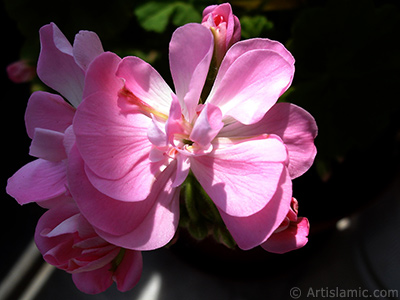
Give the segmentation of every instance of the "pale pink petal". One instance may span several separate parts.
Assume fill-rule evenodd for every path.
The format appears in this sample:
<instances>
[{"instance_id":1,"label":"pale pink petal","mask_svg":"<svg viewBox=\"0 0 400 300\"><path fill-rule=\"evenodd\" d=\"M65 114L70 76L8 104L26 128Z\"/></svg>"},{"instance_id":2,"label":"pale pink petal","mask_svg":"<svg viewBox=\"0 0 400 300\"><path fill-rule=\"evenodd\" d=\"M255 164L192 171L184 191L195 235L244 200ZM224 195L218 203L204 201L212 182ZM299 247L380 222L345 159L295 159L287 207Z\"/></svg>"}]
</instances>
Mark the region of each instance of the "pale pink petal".
<instances>
[{"instance_id":1,"label":"pale pink petal","mask_svg":"<svg viewBox=\"0 0 400 300\"><path fill-rule=\"evenodd\" d=\"M93 59L104 52L101 42L99 38L96 33L89 31L82 30L75 37L73 48L73 55L77 64L85 71L93 60Z\"/></svg>"},{"instance_id":2,"label":"pale pink petal","mask_svg":"<svg viewBox=\"0 0 400 300\"><path fill-rule=\"evenodd\" d=\"M119 90L123 87L123 80L116 76L116 71L121 60L122 59L115 54L110 52L106 52L101 54L94 59L86 71L85 84L83 94L83 98L85 98L91 94L96 93L101 91L112 94L117 94Z\"/></svg>"},{"instance_id":3,"label":"pale pink petal","mask_svg":"<svg viewBox=\"0 0 400 300\"><path fill-rule=\"evenodd\" d=\"M219 78L215 80L221 80L226 72L236 59L247 52L254 50L269 50L274 51L281 55L290 65L294 65L295 60L291 53L283 46L280 42L264 38L255 38L251 39L240 41L236 43L229 49L227 54L224 58L224 61L221 65L219 69Z\"/></svg>"},{"instance_id":4,"label":"pale pink petal","mask_svg":"<svg viewBox=\"0 0 400 300\"><path fill-rule=\"evenodd\" d=\"M91 185L84 171L84 164L75 146L70 153L68 172L68 176L71 192L80 210L87 220L96 228L96 232L103 238L109 242L122 247L135 250L149 250L161 247L168 243L174 235L178 224L179 216L179 189L171 189L172 179L177 165L172 164L158 177L153 186L152 191L148 198L142 201L130 203L116 200L101 193Z\"/></svg>"},{"instance_id":5,"label":"pale pink petal","mask_svg":"<svg viewBox=\"0 0 400 300\"><path fill-rule=\"evenodd\" d=\"M30 138L34 138L35 128L42 128L60 132L64 132L71 124L76 110L64 100L61 96L41 91L37 91L30 96L25 114L25 122L28 135Z\"/></svg>"},{"instance_id":6,"label":"pale pink petal","mask_svg":"<svg viewBox=\"0 0 400 300\"><path fill-rule=\"evenodd\" d=\"M220 210L232 216L238 216L243 217L252 215L264 208L266 205L275 194L280 181L281 175L285 168L285 163L287 156L285 147L279 138L272 136L260 136L255 138L239 141L236 143L228 142L224 145L222 140L219 140L220 145L214 145L215 150L208 155L191 157L191 170L204 189Z\"/></svg>"},{"instance_id":7,"label":"pale pink petal","mask_svg":"<svg viewBox=\"0 0 400 300\"><path fill-rule=\"evenodd\" d=\"M184 134L185 132L183 124L182 110L181 105L177 96L173 95L172 96L172 100L169 113L169 116L166 123L165 128L168 143L171 143L173 146L175 142L174 140L176 134Z\"/></svg>"},{"instance_id":8,"label":"pale pink petal","mask_svg":"<svg viewBox=\"0 0 400 300\"><path fill-rule=\"evenodd\" d=\"M40 128L36 128L35 132L30 148L29 154L36 157L45 159L45 160L57 162L67 158L64 146L64 134L56 131L45 129Z\"/></svg>"},{"instance_id":9,"label":"pale pink petal","mask_svg":"<svg viewBox=\"0 0 400 300\"><path fill-rule=\"evenodd\" d=\"M75 134L73 130L73 126L71 124L66 130L64 134L64 140L63 142L65 150L65 154L66 152L67 156L73 146L75 144L76 140Z\"/></svg>"},{"instance_id":10,"label":"pale pink petal","mask_svg":"<svg viewBox=\"0 0 400 300\"><path fill-rule=\"evenodd\" d=\"M110 271L112 267L111 263L101 268L92 271L77 273L72 274L72 278L74 283L79 290L87 294L97 294L103 292L109 288L113 282L112 277L112 271Z\"/></svg>"},{"instance_id":11,"label":"pale pink petal","mask_svg":"<svg viewBox=\"0 0 400 300\"><path fill-rule=\"evenodd\" d=\"M67 99L74 107L78 106L82 99L82 95L84 82L84 71L77 65L73 56L73 51L71 45L63 34L54 23L42 27L39 32L40 34L41 50L38 61L37 72L40 79L48 86L57 91Z\"/></svg>"},{"instance_id":12,"label":"pale pink petal","mask_svg":"<svg viewBox=\"0 0 400 300\"><path fill-rule=\"evenodd\" d=\"M237 217L226 214L222 209L219 209L220 214L229 231L239 247L244 250L248 250L260 245L272 235L277 227L278 228L287 215L289 209L292 196L292 184L288 173L284 168L279 181L275 193L266 205L258 212L247 217ZM261 190L268 187L268 181L258 186L257 190Z\"/></svg>"},{"instance_id":13,"label":"pale pink petal","mask_svg":"<svg viewBox=\"0 0 400 300\"><path fill-rule=\"evenodd\" d=\"M8 194L15 198L18 203L22 205L23 204L48 200L59 196L66 193L66 170L64 161L58 162L52 162L41 159L37 159L27 164L17 171L12 177L8 179L6 190Z\"/></svg>"},{"instance_id":14,"label":"pale pink petal","mask_svg":"<svg viewBox=\"0 0 400 300\"><path fill-rule=\"evenodd\" d=\"M313 163L317 152L314 142L318 131L316 123L313 117L305 110L295 105L287 103L279 103L270 109L266 115L264 124L270 133L276 134L281 137L288 150L289 160L288 170L292 179L299 177L309 169ZM286 126L282 119L286 119L287 122Z\"/></svg>"},{"instance_id":15,"label":"pale pink petal","mask_svg":"<svg viewBox=\"0 0 400 300\"><path fill-rule=\"evenodd\" d=\"M42 230L40 234L42 236L44 236L48 238L54 237L65 234L77 232L79 228L79 220L81 217L78 210L77 213L71 216L66 218L62 218L58 215L55 217L59 217L59 221L56 225L56 226L48 228L47 230ZM51 211L56 209L57 208L50 210Z\"/></svg>"},{"instance_id":16,"label":"pale pink petal","mask_svg":"<svg viewBox=\"0 0 400 300\"><path fill-rule=\"evenodd\" d=\"M125 292L133 288L139 281L142 273L143 263L142 259L142 255L140 251L125 250L125 253L123 259L114 273L113 278L117 285L118 291Z\"/></svg>"},{"instance_id":17,"label":"pale pink petal","mask_svg":"<svg viewBox=\"0 0 400 300\"><path fill-rule=\"evenodd\" d=\"M261 245L262 248L269 252L278 253L280 254L301 248L308 242L309 224L307 218L298 217L297 222L291 222L290 226L285 230L271 235L268 240Z\"/></svg>"},{"instance_id":18,"label":"pale pink petal","mask_svg":"<svg viewBox=\"0 0 400 300\"><path fill-rule=\"evenodd\" d=\"M50 251L53 248L60 243L60 240L54 239L49 239L47 236L52 230L60 224L60 221L69 219L75 215L79 214L79 211L76 205L72 202L65 202L65 204L53 207L53 208L46 211L40 218L36 226L34 239L37 246L40 252L44 255Z\"/></svg>"},{"instance_id":19,"label":"pale pink petal","mask_svg":"<svg viewBox=\"0 0 400 300\"><path fill-rule=\"evenodd\" d=\"M107 181L114 180L116 183L101 187L102 192L112 197L132 201L138 201L146 198L150 190L154 175L153 171L150 167L149 155L152 145L147 136L147 132L152 120L139 111L131 111L127 114L123 114L117 104L118 96L99 92L86 97L78 109L74 121L74 129L79 150L88 167L93 172L92 182L101 186L101 179ZM129 183L121 193L114 194L110 187L115 191L125 183ZM119 179L120 183L116 189Z\"/></svg>"},{"instance_id":20,"label":"pale pink petal","mask_svg":"<svg viewBox=\"0 0 400 300\"><path fill-rule=\"evenodd\" d=\"M179 222L179 188L172 188L172 178L176 168L175 164L171 164L158 178L154 185L151 193L148 198L142 202L148 201L154 203L153 206L147 215L142 221L139 226L132 231L124 235L114 235L100 230L96 230L99 235L111 243L128 249L145 251L157 249L162 247L169 243L174 236Z\"/></svg>"},{"instance_id":21,"label":"pale pink petal","mask_svg":"<svg viewBox=\"0 0 400 300\"><path fill-rule=\"evenodd\" d=\"M121 201L111 198L100 192L91 184L86 174L84 163L76 147L73 147L70 152L68 167L68 179L70 191L76 202L81 212L90 223L97 228L115 235L122 235L131 231L137 227L147 215L153 204L153 202L147 200L132 203Z\"/></svg>"},{"instance_id":22,"label":"pale pink petal","mask_svg":"<svg viewBox=\"0 0 400 300\"><path fill-rule=\"evenodd\" d=\"M178 154L176 157L177 169L175 178L172 184L172 188L173 186L174 188L179 186L184 182L186 178L189 173L190 167L190 162L189 157L188 157L183 154Z\"/></svg>"},{"instance_id":23,"label":"pale pink petal","mask_svg":"<svg viewBox=\"0 0 400 300\"><path fill-rule=\"evenodd\" d=\"M168 116L168 114L172 98L171 97L172 90L170 88L160 75L151 65L136 57L125 57L119 65L116 75L125 80L125 86L135 97L149 106L156 111Z\"/></svg>"},{"instance_id":24,"label":"pale pink petal","mask_svg":"<svg viewBox=\"0 0 400 300\"><path fill-rule=\"evenodd\" d=\"M127 174L119 179L108 179L99 176L86 166L85 171L92 185L101 192L110 197L123 201L132 202L143 201L149 195L152 185L161 171L165 166L166 160L154 161L150 161L150 151L143 161L139 161Z\"/></svg>"},{"instance_id":25,"label":"pale pink petal","mask_svg":"<svg viewBox=\"0 0 400 300\"><path fill-rule=\"evenodd\" d=\"M200 97L208 72L213 52L213 37L211 31L200 24L191 23L178 28L173 34L169 46L169 56L171 72L175 87L177 96L182 107L182 113L187 120L191 121L195 115L195 109L199 101Z\"/></svg>"},{"instance_id":26,"label":"pale pink petal","mask_svg":"<svg viewBox=\"0 0 400 300\"><path fill-rule=\"evenodd\" d=\"M189 138L195 142L199 145L203 147L208 147L212 141L225 124L222 121L222 114L220 109L216 106L212 104L208 103L204 107L195 123Z\"/></svg>"},{"instance_id":27,"label":"pale pink petal","mask_svg":"<svg viewBox=\"0 0 400 300\"><path fill-rule=\"evenodd\" d=\"M227 69L225 73L218 73L216 80L207 100L208 103L212 103L220 108L224 116L230 116L244 124L252 124L261 120L264 115L276 102L281 95L286 91L292 80L294 72L294 67L284 59L281 55L274 51L270 50L257 50L259 49L246 52L237 58ZM229 51L225 57L228 57Z\"/></svg>"},{"instance_id":28,"label":"pale pink petal","mask_svg":"<svg viewBox=\"0 0 400 300\"><path fill-rule=\"evenodd\" d=\"M149 140L154 146L159 147L166 147L167 145L167 137L165 131L165 123L163 122L159 122L153 115L152 117L152 121L148 130L147 135Z\"/></svg>"},{"instance_id":29,"label":"pale pink petal","mask_svg":"<svg viewBox=\"0 0 400 300\"><path fill-rule=\"evenodd\" d=\"M287 103L278 103L274 105L258 123L246 126L237 122L229 124L221 130L220 135L227 137L244 137L263 134L261 133L276 134L281 138L288 149L289 161L288 167L291 178L293 179L301 175L309 169L313 162L316 154L316 148L314 144L314 140L317 135L317 126L313 117L305 110L293 104Z\"/></svg>"}]
</instances>

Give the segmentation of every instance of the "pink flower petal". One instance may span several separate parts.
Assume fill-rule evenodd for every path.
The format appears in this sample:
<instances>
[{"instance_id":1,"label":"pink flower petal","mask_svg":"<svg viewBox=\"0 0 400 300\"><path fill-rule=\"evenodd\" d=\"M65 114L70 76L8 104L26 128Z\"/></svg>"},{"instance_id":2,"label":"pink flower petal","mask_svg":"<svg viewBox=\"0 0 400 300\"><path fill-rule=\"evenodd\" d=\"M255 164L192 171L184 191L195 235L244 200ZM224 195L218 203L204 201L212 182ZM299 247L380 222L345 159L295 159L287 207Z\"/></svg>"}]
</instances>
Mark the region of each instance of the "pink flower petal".
<instances>
[{"instance_id":1,"label":"pink flower petal","mask_svg":"<svg viewBox=\"0 0 400 300\"><path fill-rule=\"evenodd\" d=\"M87 177L84 170L84 164L75 146L70 153L68 172L71 193L73 196L80 210L87 220L96 228L96 232L103 238L109 242L122 247L135 250L152 250L163 246L171 240L175 233L178 224L179 214L179 191L176 189L171 189L172 178L176 168L176 164L171 164L157 179L148 198L142 201L136 202L125 202L113 199L101 193L92 186Z\"/></svg>"},{"instance_id":2,"label":"pink flower petal","mask_svg":"<svg viewBox=\"0 0 400 300\"><path fill-rule=\"evenodd\" d=\"M236 58L229 67L226 66L225 60L229 61L230 50L226 55L221 67L227 70L224 72L219 72L215 81L214 85L206 102L211 103L217 106L221 109L223 116L230 116L244 124L252 124L258 122L264 115L276 102L289 86L292 80L294 71L294 67L284 59L281 55L274 51L270 50L256 50L248 51Z\"/></svg>"},{"instance_id":3,"label":"pink flower petal","mask_svg":"<svg viewBox=\"0 0 400 300\"><path fill-rule=\"evenodd\" d=\"M112 272L110 271L111 267L111 263L101 268L92 271L77 273L72 274L72 278L74 283L79 290L87 294L97 294L103 292L109 288L113 282L112 277Z\"/></svg>"},{"instance_id":4,"label":"pink flower petal","mask_svg":"<svg viewBox=\"0 0 400 300\"><path fill-rule=\"evenodd\" d=\"M185 180L190 170L190 162L189 157L188 157L183 154L179 154L176 156L177 168L176 175L174 180L172 184L172 187L179 187Z\"/></svg>"},{"instance_id":5,"label":"pink flower petal","mask_svg":"<svg viewBox=\"0 0 400 300\"><path fill-rule=\"evenodd\" d=\"M261 245L262 248L269 252L278 253L285 253L302 247L308 242L309 224L307 218L299 217L296 223L292 222L289 227L285 230L271 235L268 240Z\"/></svg>"},{"instance_id":6,"label":"pink flower petal","mask_svg":"<svg viewBox=\"0 0 400 300\"><path fill-rule=\"evenodd\" d=\"M124 235L114 235L100 230L96 230L99 235L111 243L128 249L145 251L157 249L162 247L169 243L174 236L178 225L179 217L179 188L172 188L172 182L171 178L176 167L173 163L159 177L155 183L151 193L148 198L142 202L151 201L154 205L142 221L139 226L130 232Z\"/></svg>"},{"instance_id":7,"label":"pink flower petal","mask_svg":"<svg viewBox=\"0 0 400 300\"><path fill-rule=\"evenodd\" d=\"M81 69L85 71L94 58L103 53L104 51L100 40L96 33L89 31L80 31L75 37L73 48L73 55L77 64L81 67Z\"/></svg>"},{"instance_id":8,"label":"pink flower petal","mask_svg":"<svg viewBox=\"0 0 400 300\"><path fill-rule=\"evenodd\" d=\"M97 228L115 235L122 235L127 233L137 227L147 215L153 204L151 201L141 201L132 203L117 200L107 196L98 191L90 182L86 174L84 162L76 148L77 147L73 147L70 152L68 167L68 179L70 191L74 198L81 212L90 223Z\"/></svg>"},{"instance_id":9,"label":"pink flower petal","mask_svg":"<svg viewBox=\"0 0 400 300\"><path fill-rule=\"evenodd\" d=\"M78 106L82 99L82 95L84 82L84 71L77 65L73 56L73 50L71 45L63 34L53 22L51 24L43 26L40 30L41 51L38 62L37 71L39 78L48 86L57 91L67 99L74 107Z\"/></svg>"},{"instance_id":10,"label":"pink flower petal","mask_svg":"<svg viewBox=\"0 0 400 300\"><path fill-rule=\"evenodd\" d=\"M314 142L318 131L316 123L313 117L305 110L293 104L285 103L278 103L269 110L264 119L263 125L267 128L269 132L277 135L281 137L288 150L289 158L289 163L288 167L289 173L292 179L299 177L309 169L313 163L317 152Z\"/></svg>"},{"instance_id":11,"label":"pink flower petal","mask_svg":"<svg viewBox=\"0 0 400 300\"><path fill-rule=\"evenodd\" d=\"M104 92L112 94L117 94L119 90L123 87L123 79L116 77L116 71L121 60L122 59L115 54L110 52L106 52L101 54L94 59L86 71L85 84L83 94L84 99L91 94L99 92Z\"/></svg>"},{"instance_id":12,"label":"pink flower petal","mask_svg":"<svg viewBox=\"0 0 400 300\"><path fill-rule=\"evenodd\" d=\"M41 253L45 253L54 246L53 242L47 238L49 233L60 224L60 221L64 220L68 220L74 216L79 214L79 210L73 201L64 203L60 206L55 207L46 211L40 218L37 224L35 231L35 241ZM69 227L75 227L71 230L67 230L67 232L72 232L77 227L73 225Z\"/></svg>"},{"instance_id":13,"label":"pink flower petal","mask_svg":"<svg viewBox=\"0 0 400 300\"><path fill-rule=\"evenodd\" d=\"M254 50L269 50L274 51L281 55L290 65L294 65L295 60L291 53L283 46L280 42L271 40L264 38L255 38L251 39L245 40L235 43L230 49L224 59L224 63L220 67L219 72L222 79L226 72L236 59L247 52Z\"/></svg>"},{"instance_id":14,"label":"pink flower petal","mask_svg":"<svg viewBox=\"0 0 400 300\"><path fill-rule=\"evenodd\" d=\"M292 184L288 172L284 169L281 176L274 195L271 198L267 204L258 212L247 217L237 217L229 215L219 208L219 211L223 220L232 236L242 250L248 250L257 246L258 246L268 239L280 225L287 215L289 209L292 196ZM262 184L260 184L257 190L262 190Z\"/></svg>"},{"instance_id":15,"label":"pink flower petal","mask_svg":"<svg viewBox=\"0 0 400 300\"><path fill-rule=\"evenodd\" d=\"M171 97L172 91L165 81L155 69L151 65L136 57L125 57L119 65L116 75L125 80L125 87L141 102L143 102L156 111L168 116L168 114L172 99Z\"/></svg>"},{"instance_id":16,"label":"pink flower petal","mask_svg":"<svg viewBox=\"0 0 400 300\"><path fill-rule=\"evenodd\" d=\"M266 205L275 194L279 186L281 175L284 170L287 157L286 150L283 144L279 138L272 136L260 136L255 138L239 141L237 143L227 142L223 145L223 140L218 140L220 145L214 147L215 150L208 155L191 157L191 170L204 189L220 210L231 216L244 217L252 215L264 208Z\"/></svg>"},{"instance_id":17,"label":"pink flower petal","mask_svg":"<svg viewBox=\"0 0 400 300\"><path fill-rule=\"evenodd\" d=\"M41 159L37 159L27 164L17 171L12 177L8 179L6 190L8 194L15 198L18 203L22 205L27 203L45 201L59 196L66 193L66 170L64 161L58 162L52 162Z\"/></svg>"},{"instance_id":18,"label":"pink flower petal","mask_svg":"<svg viewBox=\"0 0 400 300\"><path fill-rule=\"evenodd\" d=\"M192 23L180 27L173 33L169 47L169 54L170 66L177 96L180 102L182 108L182 112L187 121L191 121L195 115L195 109L199 101L200 97L208 72L213 52L213 37L211 31L199 24Z\"/></svg>"},{"instance_id":19,"label":"pink flower petal","mask_svg":"<svg viewBox=\"0 0 400 300\"><path fill-rule=\"evenodd\" d=\"M293 104L285 103L277 103L270 109L260 121L255 124L246 126L238 122L229 124L221 130L220 135L227 137L244 137L263 134L263 133L276 134L282 139L288 150L289 159L289 163L288 167L291 178L293 179L301 175L309 169L313 162L316 154L316 148L314 144L314 140L317 134L317 126L313 117L305 110Z\"/></svg>"},{"instance_id":20,"label":"pink flower petal","mask_svg":"<svg viewBox=\"0 0 400 300\"><path fill-rule=\"evenodd\" d=\"M222 121L222 114L220 109L216 106L212 104L208 103L204 107L195 123L189 138L201 146L207 148L215 137L217 135L224 125Z\"/></svg>"},{"instance_id":21,"label":"pink flower petal","mask_svg":"<svg viewBox=\"0 0 400 300\"><path fill-rule=\"evenodd\" d=\"M35 132L34 137L31 144L29 154L36 157L55 162L60 161L67 158L64 146L64 134L59 132L40 128L36 128Z\"/></svg>"},{"instance_id":22,"label":"pink flower petal","mask_svg":"<svg viewBox=\"0 0 400 300\"><path fill-rule=\"evenodd\" d=\"M115 272L114 271L113 279L116 283L119 291L123 292L127 291L131 289L139 282L141 275L143 266L142 255L140 251L125 250L124 256L120 264Z\"/></svg>"},{"instance_id":23,"label":"pink flower petal","mask_svg":"<svg viewBox=\"0 0 400 300\"><path fill-rule=\"evenodd\" d=\"M114 198L129 201L139 201L146 198L150 190L155 175L150 166L149 155L152 145L147 136L147 132L152 120L139 111L132 111L127 114L122 114L118 104L118 96L99 92L86 97L78 109L74 121L74 129L79 150L90 171L91 181L104 193ZM107 181L114 182L106 185ZM123 186L123 190L117 191Z\"/></svg>"},{"instance_id":24,"label":"pink flower petal","mask_svg":"<svg viewBox=\"0 0 400 300\"><path fill-rule=\"evenodd\" d=\"M56 131L63 133L71 124L76 110L64 100L61 96L41 91L37 91L30 96L25 114L25 122L28 135L30 138L34 138L35 128L41 128Z\"/></svg>"}]
</instances>

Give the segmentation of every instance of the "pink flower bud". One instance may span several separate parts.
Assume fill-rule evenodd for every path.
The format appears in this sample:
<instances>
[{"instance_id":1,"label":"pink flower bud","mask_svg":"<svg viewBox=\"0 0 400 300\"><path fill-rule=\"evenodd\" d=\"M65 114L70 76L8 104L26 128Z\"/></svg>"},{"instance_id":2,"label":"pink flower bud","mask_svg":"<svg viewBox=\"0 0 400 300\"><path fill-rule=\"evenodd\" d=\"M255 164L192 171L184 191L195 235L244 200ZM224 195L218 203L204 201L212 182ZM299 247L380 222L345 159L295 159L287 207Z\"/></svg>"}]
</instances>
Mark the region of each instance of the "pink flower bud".
<instances>
[{"instance_id":1,"label":"pink flower bud","mask_svg":"<svg viewBox=\"0 0 400 300\"><path fill-rule=\"evenodd\" d=\"M203 14L202 25L212 30L214 37L215 49L215 56L217 61L217 65L219 66L227 50L236 42L240 40L241 34L241 28L239 20L232 12L231 4L227 3L219 5L211 5L204 9Z\"/></svg>"},{"instance_id":2,"label":"pink flower bud","mask_svg":"<svg viewBox=\"0 0 400 300\"><path fill-rule=\"evenodd\" d=\"M45 261L54 266L67 272L72 274L72 279L79 290L89 294L96 294L104 291L115 281L120 291L126 291L134 287L140 279L142 268L142 261L141 252L121 248L107 242L97 235L94 229L80 213L72 199L72 201L53 207L45 213L40 219L37 226L35 236L35 241Z\"/></svg>"},{"instance_id":3,"label":"pink flower bud","mask_svg":"<svg viewBox=\"0 0 400 300\"><path fill-rule=\"evenodd\" d=\"M6 69L9 79L15 83L23 83L31 81L34 77L36 73L34 67L28 64L29 63L25 60L21 60L8 65Z\"/></svg>"}]
</instances>

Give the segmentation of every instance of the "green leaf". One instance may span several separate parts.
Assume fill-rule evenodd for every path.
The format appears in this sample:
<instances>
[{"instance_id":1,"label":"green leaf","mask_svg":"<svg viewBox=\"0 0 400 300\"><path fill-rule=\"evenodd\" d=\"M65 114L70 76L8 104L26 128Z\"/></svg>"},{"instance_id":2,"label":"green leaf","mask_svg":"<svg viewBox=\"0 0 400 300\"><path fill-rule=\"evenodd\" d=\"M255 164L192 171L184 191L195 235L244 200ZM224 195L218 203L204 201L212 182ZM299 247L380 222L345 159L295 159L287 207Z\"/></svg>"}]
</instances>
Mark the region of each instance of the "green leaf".
<instances>
[{"instance_id":1,"label":"green leaf","mask_svg":"<svg viewBox=\"0 0 400 300\"><path fill-rule=\"evenodd\" d=\"M152 1L147 3L135 9L135 14L139 22L144 29L148 31L154 31L160 33L164 32L169 21L170 17L174 10L174 6L170 3L160 3Z\"/></svg>"},{"instance_id":2,"label":"green leaf","mask_svg":"<svg viewBox=\"0 0 400 300\"><path fill-rule=\"evenodd\" d=\"M257 16L244 16L240 19L241 25L241 29L242 37L245 39L261 36L264 32L272 30L274 26L275 25L264 16L260 15L255 15Z\"/></svg>"},{"instance_id":3,"label":"green leaf","mask_svg":"<svg viewBox=\"0 0 400 300\"><path fill-rule=\"evenodd\" d=\"M158 2L152 1L144 4L135 9L135 14L139 22L144 29L148 31L154 31L160 33L164 32L171 20L175 26L180 26L192 22L199 22L201 19L201 14L194 8L192 4L181 2Z\"/></svg>"},{"instance_id":4,"label":"green leaf","mask_svg":"<svg viewBox=\"0 0 400 300\"><path fill-rule=\"evenodd\" d=\"M201 21L201 13L190 4L182 2L177 2L173 5L175 6L175 10L172 21L175 26L181 26L185 24L193 22L198 23Z\"/></svg>"}]
</instances>

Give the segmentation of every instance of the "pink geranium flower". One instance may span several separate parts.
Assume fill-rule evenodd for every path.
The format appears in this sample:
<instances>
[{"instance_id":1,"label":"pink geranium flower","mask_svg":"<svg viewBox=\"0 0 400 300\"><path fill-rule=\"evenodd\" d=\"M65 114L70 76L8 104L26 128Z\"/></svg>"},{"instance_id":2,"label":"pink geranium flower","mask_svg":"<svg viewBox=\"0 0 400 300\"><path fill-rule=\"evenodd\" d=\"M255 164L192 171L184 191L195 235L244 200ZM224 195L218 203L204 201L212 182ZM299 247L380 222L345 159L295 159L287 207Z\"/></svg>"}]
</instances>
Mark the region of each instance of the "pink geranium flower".
<instances>
[{"instance_id":1,"label":"pink geranium flower","mask_svg":"<svg viewBox=\"0 0 400 300\"><path fill-rule=\"evenodd\" d=\"M79 290L89 294L96 294L104 291L115 281L120 291L126 291L132 288L136 285L140 278L142 270L142 257L140 252L122 249L107 242L98 236L92 227L79 212L79 211L72 199L70 201L50 208L39 220L36 228L35 239L38 248L47 262L52 265L67 272L72 274L72 279Z\"/></svg>"},{"instance_id":2,"label":"pink geranium flower","mask_svg":"<svg viewBox=\"0 0 400 300\"><path fill-rule=\"evenodd\" d=\"M48 206L52 203L64 198L68 193L67 189L66 166L67 152L74 142L72 123L76 108L82 100L82 96L85 72L88 65L97 55L103 52L102 44L95 32L83 31L77 33L73 47L55 24L51 23L42 27L40 31L41 52L39 58L37 72L39 77L42 81L65 97L72 105L68 104L60 95L39 91L33 93L29 99L25 115L25 122L28 135L32 140L29 154L38 158L22 167L8 180L7 193L14 197L20 205L32 202L37 202L43 206Z\"/></svg>"},{"instance_id":3,"label":"pink geranium flower","mask_svg":"<svg viewBox=\"0 0 400 300\"><path fill-rule=\"evenodd\" d=\"M294 105L276 102L291 84L294 71L294 58L280 43L265 39L252 39L236 43L227 52L221 63L215 82L207 99L200 99L213 53L214 40L211 31L199 24L187 24L174 31L170 44L170 66L175 89L175 94L157 72L148 64L136 57L120 58L111 53L104 53L93 61L86 73L84 100L77 110L74 122L76 145L71 153L68 175L71 191L82 213L104 239L119 246L139 250L153 249L165 245L175 234L179 213L179 188L191 170L217 207L227 227L240 248L249 249L264 243L279 227L289 213L292 196L291 179L301 175L311 166L316 153L313 141L317 133L315 121L309 113Z\"/></svg>"}]
</instances>

